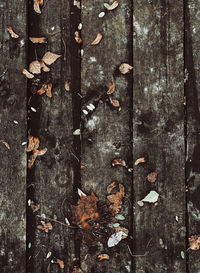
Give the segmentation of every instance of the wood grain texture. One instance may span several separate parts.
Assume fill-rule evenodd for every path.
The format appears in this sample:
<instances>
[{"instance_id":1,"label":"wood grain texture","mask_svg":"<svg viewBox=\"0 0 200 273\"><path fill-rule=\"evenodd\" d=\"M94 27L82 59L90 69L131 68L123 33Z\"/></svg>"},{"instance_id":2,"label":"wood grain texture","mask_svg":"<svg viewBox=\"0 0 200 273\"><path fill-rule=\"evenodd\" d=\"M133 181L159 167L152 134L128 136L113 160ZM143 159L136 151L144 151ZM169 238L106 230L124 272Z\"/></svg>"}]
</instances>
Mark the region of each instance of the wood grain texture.
<instances>
[{"instance_id":1,"label":"wood grain texture","mask_svg":"<svg viewBox=\"0 0 200 273\"><path fill-rule=\"evenodd\" d=\"M186 234L185 219L185 184L184 161L185 146L184 141L184 112L183 99L184 95L183 76L183 5L182 1L175 2L170 0L150 1L141 1L134 1L133 21L134 31L133 46L134 56L133 60L134 70L133 99L133 152L134 162L137 158L145 157L147 162L134 167L134 233L135 237L134 250L136 254L148 254L144 257L135 257L135 272L141 273L166 272L186 272L186 260L181 258L181 251L186 251L185 238ZM145 203L142 208L136 203L148 194L152 190L157 191L159 195L158 204L151 204ZM154 184L147 181L147 174L155 171L158 175L157 180Z\"/></svg>"},{"instance_id":2,"label":"wood grain texture","mask_svg":"<svg viewBox=\"0 0 200 273\"><path fill-rule=\"evenodd\" d=\"M0 154L1 158L0 177L0 205L1 209L0 218L0 264L1 272L6 272L10 271L18 273L24 273L26 269L25 265L26 255L26 176L26 147L21 145L26 139L26 86L27 84L26 79L22 73L22 69L26 66L26 1L22 0L18 1L0 1L0 55L1 59L0 68L0 138ZM15 32L19 35L18 39L11 38L7 30L7 26L12 26ZM7 142L11 148L9 150L2 142Z\"/></svg>"},{"instance_id":3,"label":"wood grain texture","mask_svg":"<svg viewBox=\"0 0 200 273\"><path fill-rule=\"evenodd\" d=\"M186 165L186 175L188 192L187 193L188 221L188 230L187 237L200 233L199 226L200 220L199 216L200 208L199 196L200 188L199 184L200 178L200 170L199 165L200 161L199 140L200 119L199 98L200 94L199 70L199 38L197 34L199 30L199 15L198 17L200 2L198 1L186 1L185 4L185 67L186 71L185 80L185 87L187 119L187 136L186 140L187 144ZM190 273L198 273L200 269L199 251L189 250L188 253L188 269Z\"/></svg>"},{"instance_id":4,"label":"wood grain texture","mask_svg":"<svg viewBox=\"0 0 200 273\"><path fill-rule=\"evenodd\" d=\"M82 7L81 11L83 28L81 33L83 41L82 47L83 51L81 66L81 91L83 96L82 105L82 110L87 110L87 106L91 103L95 105L95 110L92 111L88 110L88 115L82 114L82 159L81 163L84 167L81 172L81 185L82 189L87 195L93 191L98 197L100 201L106 202L107 193L106 188L113 181L123 184L125 188L125 198L124 198L121 212L125 217L125 221L121 222L120 225L128 228L131 236L132 216L131 210L132 188L132 173L128 172L127 168L120 166L112 167L111 163L113 159L120 158L126 161L127 166L132 167L131 121L132 95L132 73L123 76L118 69L122 62L132 64L132 44L131 21L132 23L131 13L132 3L129 1L120 2L119 6L111 12L107 11L104 7L104 1L82 1ZM107 239L99 241L101 242L87 245L81 244L81 267L84 272L110 272L131 272L132 268L131 259L127 244L131 244L131 240L123 240L116 246L112 248L107 248ZM109 97L105 95L109 87L110 82L114 82L117 88L110 98L119 100L122 109L112 107ZM111 258L107 261L98 262L97 256L103 253L107 253ZM99 32L104 36L98 45L91 45ZM104 11L106 13L104 18L98 18L99 13ZM113 218L110 222L110 226L114 232L112 224L115 222Z\"/></svg>"},{"instance_id":5,"label":"wood grain texture","mask_svg":"<svg viewBox=\"0 0 200 273\"><path fill-rule=\"evenodd\" d=\"M41 204L41 209L34 213L55 219L65 224L65 216L70 222L70 205L73 201L74 167L73 166L76 160L73 154L73 127L72 104L73 85L70 91L65 91L65 83L67 80L72 81L71 66L71 44L72 38L70 32L70 5L69 1L60 1L59 4L54 1L46 1L40 16L33 12L32 1L30 1L29 6L30 17L29 36L36 37L44 36L48 38L47 44L39 45L29 44L30 62L36 58L41 59L45 52L49 50L54 53L63 55L55 63L51 65L51 71L47 73L42 73L39 89L42 83L52 83L52 98L50 99L44 94L40 96L36 94L30 94L33 90L29 85L30 107L34 107L37 111L30 114L30 129L29 134L40 138L40 148L48 148L47 153L36 160L35 165L28 173L29 181L29 198L35 202ZM57 259L63 260L65 266L62 272L71 272L74 262L76 262L76 257L74 241L74 230L50 220L53 226L53 230L47 233L35 227L44 219L38 218L30 211L29 232L29 237L32 242L32 247L29 254L28 271L37 273L42 272L61 272L60 266L56 263ZM51 256L47 258L48 252L51 252Z\"/></svg>"}]
</instances>

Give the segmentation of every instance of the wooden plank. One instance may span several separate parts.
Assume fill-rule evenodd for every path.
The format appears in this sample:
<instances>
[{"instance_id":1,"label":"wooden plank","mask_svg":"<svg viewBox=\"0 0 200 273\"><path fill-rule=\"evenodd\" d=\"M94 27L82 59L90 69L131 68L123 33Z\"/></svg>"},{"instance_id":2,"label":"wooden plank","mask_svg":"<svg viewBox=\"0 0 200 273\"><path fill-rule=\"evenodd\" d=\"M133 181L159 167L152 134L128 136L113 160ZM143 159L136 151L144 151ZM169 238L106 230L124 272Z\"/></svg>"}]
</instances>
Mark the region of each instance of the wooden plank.
<instances>
[{"instance_id":1,"label":"wooden plank","mask_svg":"<svg viewBox=\"0 0 200 273\"><path fill-rule=\"evenodd\" d=\"M200 177L199 158L199 137L200 123L199 116L200 118L199 105L200 85L199 78L199 37L197 34L199 30L199 18L198 14L199 10L199 5L198 1L192 1L190 0L185 2L185 66L186 70L185 81L185 91L187 106L186 104L187 116L187 137L186 172L187 191L188 223L188 230L187 237L200 234L199 223L200 220L199 215L200 211L199 194L200 187L199 186ZM200 264L199 251L189 250L188 253L188 269L190 273L199 272Z\"/></svg>"},{"instance_id":2,"label":"wooden plank","mask_svg":"<svg viewBox=\"0 0 200 273\"><path fill-rule=\"evenodd\" d=\"M132 185L132 173L127 168L120 166L113 167L111 163L113 159L118 158L125 160L127 165L132 167L131 123L132 93L132 73L123 76L118 69L122 62L132 64L132 28L131 7L132 3L128 0L121 2L117 8L112 11L108 11L104 6L104 1L100 1L82 1L81 15L83 27L81 35L83 40L82 51L83 49L81 76L81 91L83 96L82 105L82 159L81 163L83 167L81 175L81 188L88 196L93 191L98 197L100 202L108 202L106 189L109 184L114 181L122 184L125 188L125 196L120 213L125 216L125 221L120 221L120 226L126 227L131 235L132 218L131 207ZM81 267L84 272L131 272L132 265L128 245L131 244L131 240L123 240L115 247L108 248L107 244L108 236L115 232L113 227L113 223L118 221L111 217L110 222L111 230L106 231L102 228L103 236L100 231L99 240L97 233L94 237L94 242L87 245L82 243L81 248ZM112 95L106 95L110 82L114 82L117 88ZM90 45L100 32L103 36L101 42L95 46ZM111 259L99 262L97 256L104 253L108 254ZM120 109L111 105L110 98L119 100L122 109ZM91 102L96 108L92 111L87 108ZM102 12L106 12L105 16L99 19L98 15ZM108 223L105 220L105 227Z\"/></svg>"},{"instance_id":3,"label":"wooden plank","mask_svg":"<svg viewBox=\"0 0 200 273\"><path fill-rule=\"evenodd\" d=\"M10 271L18 273L25 273L26 249L26 214L25 210L26 206L26 147L21 145L26 139L26 79L21 72L26 65L26 52L25 48L26 34L26 0L18 1L0 1L0 54L1 58L0 69L0 136L0 154L1 158L0 179L0 203L1 209L0 224L0 264L1 272L6 272ZM20 37L16 39L11 37L7 30L7 26L12 26L14 30ZM9 149L2 143L7 142L11 148Z\"/></svg>"},{"instance_id":4,"label":"wooden plank","mask_svg":"<svg viewBox=\"0 0 200 273\"><path fill-rule=\"evenodd\" d=\"M180 272L186 272L186 260L181 258L181 251L186 251L185 238L186 234L185 221L185 202L184 143L184 112L183 99L184 95L183 80L183 1L143 1L135 0L134 5L133 17L134 35L133 43L134 55L133 114L133 153L134 163L138 158L145 157L147 162L134 167L134 178L133 182L135 202L134 207L134 228L135 236L134 251L138 254L147 254L143 257L135 256L135 272ZM142 208L136 203L145 197L151 191L156 191L159 195L158 203L152 204L145 203ZM147 181L147 175L152 172L158 173L156 182L152 183Z\"/></svg>"},{"instance_id":5,"label":"wooden plank","mask_svg":"<svg viewBox=\"0 0 200 273\"><path fill-rule=\"evenodd\" d=\"M56 262L58 258L64 262L64 268L61 272L71 272L74 264L77 259L76 249L74 237L74 229L70 229L54 220L65 223L65 216L70 222L70 205L73 201L74 173L75 170L74 165L77 160L74 155L73 146L73 116L72 110L74 86L74 79L72 74L72 47L75 42L70 29L70 23L72 19L70 13L71 10L69 1L63 1L58 2L52 1L46 1L42 9L42 13L38 16L33 10L32 2L29 6L29 36L35 37L39 37L43 36L48 38L48 43L39 45L29 44L29 61L35 60L36 56L39 60L49 50L54 53L63 55L51 65L51 71L47 73L42 73L41 81L36 91L40 88L43 83L52 83L52 97L51 99L44 94L40 96L36 94L33 95L34 89L30 86L29 90L30 102L29 108L34 107L37 112L31 112L30 117L30 130L29 134L39 138L40 142L40 148L46 148L48 149L45 155L37 158L34 167L28 172L29 182L29 199L40 204L41 209L33 214L30 208L29 215L29 239L32 244L28 256L28 272L60 272L61 269ZM35 216L44 214L53 220L48 220L53 226L53 230L46 233L44 231L37 229L37 225L41 225L41 220L46 220ZM65 91L65 83L67 80L71 82L71 87L70 91Z\"/></svg>"}]
</instances>

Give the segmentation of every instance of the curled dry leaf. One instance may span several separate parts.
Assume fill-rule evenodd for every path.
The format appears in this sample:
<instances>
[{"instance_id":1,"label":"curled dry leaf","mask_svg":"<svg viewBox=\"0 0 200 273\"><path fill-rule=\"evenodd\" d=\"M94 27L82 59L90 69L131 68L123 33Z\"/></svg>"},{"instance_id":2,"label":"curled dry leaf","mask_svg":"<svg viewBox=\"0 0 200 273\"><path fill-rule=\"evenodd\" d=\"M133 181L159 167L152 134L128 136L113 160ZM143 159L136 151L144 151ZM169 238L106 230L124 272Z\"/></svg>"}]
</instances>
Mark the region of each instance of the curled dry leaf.
<instances>
[{"instance_id":1,"label":"curled dry leaf","mask_svg":"<svg viewBox=\"0 0 200 273\"><path fill-rule=\"evenodd\" d=\"M87 196L81 195L78 205L79 206L75 206L71 205L72 214L72 218L74 222L78 225L81 225L82 228L87 229L91 229L91 227L89 221L93 220L93 221L98 219L99 218L99 214L97 211L97 206L98 196L97 198L93 192L91 193L92 194Z\"/></svg>"},{"instance_id":2,"label":"curled dry leaf","mask_svg":"<svg viewBox=\"0 0 200 273\"><path fill-rule=\"evenodd\" d=\"M33 43L46 43L46 37L29 37L29 40Z\"/></svg>"},{"instance_id":3,"label":"curled dry leaf","mask_svg":"<svg viewBox=\"0 0 200 273\"><path fill-rule=\"evenodd\" d=\"M110 81L110 86L107 92L107 94L112 94L115 90L115 83L111 82Z\"/></svg>"},{"instance_id":4,"label":"curled dry leaf","mask_svg":"<svg viewBox=\"0 0 200 273\"><path fill-rule=\"evenodd\" d=\"M8 143L4 141L3 144L4 144L6 148L10 150L10 147Z\"/></svg>"},{"instance_id":5,"label":"curled dry leaf","mask_svg":"<svg viewBox=\"0 0 200 273\"><path fill-rule=\"evenodd\" d=\"M64 267L64 262L62 260L58 259L56 261L59 265L62 270Z\"/></svg>"},{"instance_id":6,"label":"curled dry leaf","mask_svg":"<svg viewBox=\"0 0 200 273\"><path fill-rule=\"evenodd\" d=\"M50 232L48 231L53 229L53 228L52 224L49 222L45 223L44 221L41 221L42 225L38 225L37 228L46 232L46 233Z\"/></svg>"},{"instance_id":7,"label":"curled dry leaf","mask_svg":"<svg viewBox=\"0 0 200 273\"><path fill-rule=\"evenodd\" d=\"M107 186L107 193L109 193L109 195L112 191L117 185L117 183L115 181L113 182Z\"/></svg>"},{"instance_id":8,"label":"curled dry leaf","mask_svg":"<svg viewBox=\"0 0 200 273\"><path fill-rule=\"evenodd\" d=\"M78 44L82 43L82 38L81 40L80 35L78 31L75 31L74 36L75 34L75 39Z\"/></svg>"},{"instance_id":9,"label":"curled dry leaf","mask_svg":"<svg viewBox=\"0 0 200 273\"><path fill-rule=\"evenodd\" d=\"M31 62L29 65L29 71L34 74L40 74L41 72L41 66L40 62L36 60L36 61Z\"/></svg>"},{"instance_id":10,"label":"curled dry leaf","mask_svg":"<svg viewBox=\"0 0 200 273\"><path fill-rule=\"evenodd\" d=\"M75 266L74 265L72 273L83 273L83 272L79 267Z\"/></svg>"},{"instance_id":11,"label":"curled dry leaf","mask_svg":"<svg viewBox=\"0 0 200 273\"><path fill-rule=\"evenodd\" d=\"M193 250L199 250L200 248L200 235L192 235L189 239L189 248Z\"/></svg>"},{"instance_id":12,"label":"curled dry leaf","mask_svg":"<svg viewBox=\"0 0 200 273\"><path fill-rule=\"evenodd\" d=\"M52 84L51 83L49 84L43 84L41 89L40 89L36 92L40 95L44 94L46 91L46 95L50 98L52 97Z\"/></svg>"},{"instance_id":13,"label":"curled dry leaf","mask_svg":"<svg viewBox=\"0 0 200 273\"><path fill-rule=\"evenodd\" d=\"M65 83L65 89L66 91L70 91L70 87L71 83L68 79Z\"/></svg>"},{"instance_id":14,"label":"curled dry leaf","mask_svg":"<svg viewBox=\"0 0 200 273\"><path fill-rule=\"evenodd\" d=\"M56 60L62 56L63 55L60 55L53 53L49 51L47 52L46 52L42 59L42 61L43 61L48 65L49 65L53 64Z\"/></svg>"},{"instance_id":15,"label":"curled dry leaf","mask_svg":"<svg viewBox=\"0 0 200 273\"><path fill-rule=\"evenodd\" d=\"M103 37L101 33L98 33L96 39L90 44L93 45L98 45L102 39L102 37Z\"/></svg>"},{"instance_id":16,"label":"curled dry leaf","mask_svg":"<svg viewBox=\"0 0 200 273\"><path fill-rule=\"evenodd\" d=\"M113 214L117 214L120 210L122 205L122 200L125 194L124 191L124 186L121 184L119 184L119 191L118 191L114 194L108 195L107 197L108 201L112 204L109 207L111 211Z\"/></svg>"},{"instance_id":17,"label":"curled dry leaf","mask_svg":"<svg viewBox=\"0 0 200 273\"><path fill-rule=\"evenodd\" d=\"M123 74L127 74L129 72L131 72L129 71L133 69L133 66L130 65L126 63L124 63L120 65L119 68L120 72Z\"/></svg>"},{"instance_id":18,"label":"curled dry leaf","mask_svg":"<svg viewBox=\"0 0 200 273\"><path fill-rule=\"evenodd\" d=\"M120 104L118 100L114 99L111 99L110 97L110 101L113 106L117 108L121 107L120 106Z\"/></svg>"},{"instance_id":19,"label":"curled dry leaf","mask_svg":"<svg viewBox=\"0 0 200 273\"><path fill-rule=\"evenodd\" d=\"M149 173L147 177L147 180L152 183L154 183L156 181L157 177L157 173L155 172L151 172L153 173Z\"/></svg>"},{"instance_id":20,"label":"curled dry leaf","mask_svg":"<svg viewBox=\"0 0 200 273\"><path fill-rule=\"evenodd\" d=\"M118 158L119 159L114 159L112 162L112 166L117 166L117 165L125 167L126 165L126 164L125 160L120 159Z\"/></svg>"},{"instance_id":21,"label":"curled dry leaf","mask_svg":"<svg viewBox=\"0 0 200 273\"><path fill-rule=\"evenodd\" d=\"M51 69L47 66L46 65L44 62L45 61L40 61L40 63L41 67L44 72L49 72L50 70Z\"/></svg>"},{"instance_id":22,"label":"curled dry leaf","mask_svg":"<svg viewBox=\"0 0 200 273\"><path fill-rule=\"evenodd\" d=\"M28 152L32 151L39 148L39 142L40 144L39 139L39 138L31 136L29 136L29 140L28 138L29 142L29 144L26 150Z\"/></svg>"},{"instance_id":23,"label":"curled dry leaf","mask_svg":"<svg viewBox=\"0 0 200 273\"><path fill-rule=\"evenodd\" d=\"M116 8L118 5L119 4L118 1L115 1L114 3L106 7L108 11L109 9L110 11Z\"/></svg>"},{"instance_id":24,"label":"curled dry leaf","mask_svg":"<svg viewBox=\"0 0 200 273\"><path fill-rule=\"evenodd\" d=\"M101 261L105 260L109 260L109 255L107 254L101 254L98 256L98 260Z\"/></svg>"},{"instance_id":25,"label":"curled dry leaf","mask_svg":"<svg viewBox=\"0 0 200 273\"><path fill-rule=\"evenodd\" d=\"M33 212L35 212L39 210L40 208L40 204L36 205L32 200L31 203L31 208Z\"/></svg>"},{"instance_id":26,"label":"curled dry leaf","mask_svg":"<svg viewBox=\"0 0 200 273\"><path fill-rule=\"evenodd\" d=\"M11 37L16 39L19 38L19 34L18 36L13 30L11 26L7 26L7 29L11 36Z\"/></svg>"},{"instance_id":27,"label":"curled dry leaf","mask_svg":"<svg viewBox=\"0 0 200 273\"><path fill-rule=\"evenodd\" d=\"M34 75L30 73L30 72L25 69L23 69L22 72L28 79L30 79L34 78Z\"/></svg>"},{"instance_id":28,"label":"curled dry leaf","mask_svg":"<svg viewBox=\"0 0 200 273\"><path fill-rule=\"evenodd\" d=\"M35 12L39 14L41 14L40 6L43 6L44 2L43 4L43 0L34 0L34 6L33 7Z\"/></svg>"},{"instance_id":29,"label":"curled dry leaf","mask_svg":"<svg viewBox=\"0 0 200 273\"><path fill-rule=\"evenodd\" d=\"M135 166L137 166L139 164L147 162L146 161L145 157L144 157L137 159L135 162Z\"/></svg>"}]
</instances>

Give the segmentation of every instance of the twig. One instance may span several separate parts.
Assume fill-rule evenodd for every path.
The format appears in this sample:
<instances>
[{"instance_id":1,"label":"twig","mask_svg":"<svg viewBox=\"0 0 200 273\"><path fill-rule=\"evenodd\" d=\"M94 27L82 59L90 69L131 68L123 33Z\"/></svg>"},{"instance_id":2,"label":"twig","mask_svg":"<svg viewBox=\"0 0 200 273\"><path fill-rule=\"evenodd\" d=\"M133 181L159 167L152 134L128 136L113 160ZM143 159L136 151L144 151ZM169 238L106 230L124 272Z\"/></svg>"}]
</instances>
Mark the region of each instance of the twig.
<instances>
[{"instance_id":1,"label":"twig","mask_svg":"<svg viewBox=\"0 0 200 273\"><path fill-rule=\"evenodd\" d=\"M59 221L45 216L45 217L38 215L35 216L41 218L45 219L58 223L62 225L70 228L75 229L80 228L78 227L74 227L63 223Z\"/></svg>"},{"instance_id":2,"label":"twig","mask_svg":"<svg viewBox=\"0 0 200 273\"><path fill-rule=\"evenodd\" d=\"M63 38L62 37L62 41L64 46L64 61L66 61L66 44Z\"/></svg>"}]
</instances>

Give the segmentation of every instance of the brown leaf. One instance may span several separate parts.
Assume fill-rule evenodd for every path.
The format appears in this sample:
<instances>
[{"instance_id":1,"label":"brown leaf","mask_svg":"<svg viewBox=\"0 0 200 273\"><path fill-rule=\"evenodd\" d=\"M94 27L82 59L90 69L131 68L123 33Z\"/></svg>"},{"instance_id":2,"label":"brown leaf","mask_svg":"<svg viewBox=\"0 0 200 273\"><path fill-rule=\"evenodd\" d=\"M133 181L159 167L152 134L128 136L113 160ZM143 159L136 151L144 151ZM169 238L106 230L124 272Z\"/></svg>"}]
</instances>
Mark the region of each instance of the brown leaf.
<instances>
[{"instance_id":1,"label":"brown leaf","mask_svg":"<svg viewBox=\"0 0 200 273\"><path fill-rule=\"evenodd\" d=\"M78 44L82 43L82 38L81 40L80 35L78 31L75 31L74 36L75 34L75 39Z\"/></svg>"},{"instance_id":2,"label":"brown leaf","mask_svg":"<svg viewBox=\"0 0 200 273\"><path fill-rule=\"evenodd\" d=\"M52 85L53 84L49 83L46 91L46 95L50 98L52 98Z\"/></svg>"},{"instance_id":3,"label":"brown leaf","mask_svg":"<svg viewBox=\"0 0 200 273\"><path fill-rule=\"evenodd\" d=\"M34 154L33 152L33 156L32 154L28 160L28 167L30 170L33 166L38 154L36 151Z\"/></svg>"},{"instance_id":4,"label":"brown leaf","mask_svg":"<svg viewBox=\"0 0 200 273\"><path fill-rule=\"evenodd\" d=\"M4 144L6 148L10 150L10 147L8 143L4 141L3 144Z\"/></svg>"},{"instance_id":5,"label":"brown leaf","mask_svg":"<svg viewBox=\"0 0 200 273\"><path fill-rule=\"evenodd\" d=\"M29 71L34 74L40 74L41 72L41 66L40 62L36 60L36 61L31 62L29 65Z\"/></svg>"},{"instance_id":6,"label":"brown leaf","mask_svg":"<svg viewBox=\"0 0 200 273\"><path fill-rule=\"evenodd\" d=\"M152 183L154 183L156 181L157 177L157 173L155 172L151 172L153 173L149 173L147 177L147 180Z\"/></svg>"},{"instance_id":7,"label":"brown leaf","mask_svg":"<svg viewBox=\"0 0 200 273\"><path fill-rule=\"evenodd\" d=\"M47 52L46 52L42 59L47 65L49 65L53 64L56 60L62 56L63 55L60 55L53 53L49 51Z\"/></svg>"},{"instance_id":8,"label":"brown leaf","mask_svg":"<svg viewBox=\"0 0 200 273\"><path fill-rule=\"evenodd\" d=\"M29 40L33 43L46 43L46 37L29 37Z\"/></svg>"},{"instance_id":9,"label":"brown leaf","mask_svg":"<svg viewBox=\"0 0 200 273\"><path fill-rule=\"evenodd\" d=\"M147 160L143 157L138 159L135 161L135 166L137 166L139 164L147 162L145 161Z\"/></svg>"},{"instance_id":10,"label":"brown leaf","mask_svg":"<svg viewBox=\"0 0 200 273\"><path fill-rule=\"evenodd\" d=\"M40 95L44 94L46 91L46 95L50 98L52 97L52 84L43 84L41 89L40 89L36 92Z\"/></svg>"},{"instance_id":11,"label":"brown leaf","mask_svg":"<svg viewBox=\"0 0 200 273\"><path fill-rule=\"evenodd\" d=\"M65 89L66 91L70 91L70 87L71 83L68 79L65 83Z\"/></svg>"},{"instance_id":12,"label":"brown leaf","mask_svg":"<svg viewBox=\"0 0 200 273\"><path fill-rule=\"evenodd\" d=\"M29 136L29 144L26 150L28 152L32 151L39 148L39 142L40 144L39 139L39 138L31 136Z\"/></svg>"},{"instance_id":13,"label":"brown leaf","mask_svg":"<svg viewBox=\"0 0 200 273\"><path fill-rule=\"evenodd\" d=\"M79 201L78 206L71 206L72 212L72 216L73 220L77 225L81 225L83 229L91 229L90 222L89 224L88 220L94 220L98 219L99 215L99 214L97 211L97 206L98 196L97 198L93 192L92 191L91 195L86 196L82 195L81 196Z\"/></svg>"},{"instance_id":14,"label":"brown leaf","mask_svg":"<svg viewBox=\"0 0 200 273\"><path fill-rule=\"evenodd\" d=\"M120 108L120 104L118 100L114 99L110 99L110 101L113 106L118 108L119 106Z\"/></svg>"},{"instance_id":15,"label":"brown leaf","mask_svg":"<svg viewBox=\"0 0 200 273\"><path fill-rule=\"evenodd\" d=\"M23 69L22 72L28 79L30 79L34 78L34 75L29 72L25 69Z\"/></svg>"},{"instance_id":16,"label":"brown leaf","mask_svg":"<svg viewBox=\"0 0 200 273\"><path fill-rule=\"evenodd\" d=\"M83 273L83 272L79 267L75 266L74 267L72 273Z\"/></svg>"},{"instance_id":17,"label":"brown leaf","mask_svg":"<svg viewBox=\"0 0 200 273\"><path fill-rule=\"evenodd\" d=\"M40 208L40 204L36 205L35 204L32 200L31 202L31 208L33 212L35 212L39 210Z\"/></svg>"},{"instance_id":18,"label":"brown leaf","mask_svg":"<svg viewBox=\"0 0 200 273\"><path fill-rule=\"evenodd\" d=\"M18 36L13 30L11 26L7 26L7 29L11 36L11 37L16 39L19 38L19 34Z\"/></svg>"},{"instance_id":19,"label":"brown leaf","mask_svg":"<svg viewBox=\"0 0 200 273\"><path fill-rule=\"evenodd\" d=\"M129 70L132 70L133 68L133 66L130 66L130 65L126 63L124 63L120 65L119 69L122 74L126 74L131 71Z\"/></svg>"},{"instance_id":20,"label":"brown leaf","mask_svg":"<svg viewBox=\"0 0 200 273\"><path fill-rule=\"evenodd\" d=\"M95 45L99 44L102 39L102 37L103 37L101 33L98 33L96 38L91 44L91 45Z\"/></svg>"},{"instance_id":21,"label":"brown leaf","mask_svg":"<svg viewBox=\"0 0 200 273\"><path fill-rule=\"evenodd\" d=\"M200 248L200 235L192 235L189 239L189 248L193 250L199 250Z\"/></svg>"},{"instance_id":22,"label":"brown leaf","mask_svg":"<svg viewBox=\"0 0 200 273\"><path fill-rule=\"evenodd\" d=\"M116 233L122 231L127 235L123 235L122 237L123 239L127 238L129 232L128 229L127 229L123 227L119 226L120 227L116 227L115 230Z\"/></svg>"},{"instance_id":23,"label":"brown leaf","mask_svg":"<svg viewBox=\"0 0 200 273\"><path fill-rule=\"evenodd\" d=\"M107 94L112 94L115 90L115 83L111 82L110 81L110 86L107 92Z\"/></svg>"},{"instance_id":24,"label":"brown leaf","mask_svg":"<svg viewBox=\"0 0 200 273\"><path fill-rule=\"evenodd\" d=\"M44 223L46 222L41 221L42 225L38 225L37 228L46 232L46 233L50 232L48 231L53 229L53 228L52 224L50 222Z\"/></svg>"},{"instance_id":25,"label":"brown leaf","mask_svg":"<svg viewBox=\"0 0 200 273\"><path fill-rule=\"evenodd\" d=\"M41 67L44 72L49 72L50 70L51 69L47 66L46 65L44 62L45 61L40 61L40 63Z\"/></svg>"},{"instance_id":26,"label":"brown leaf","mask_svg":"<svg viewBox=\"0 0 200 273\"><path fill-rule=\"evenodd\" d=\"M116 166L117 165L126 167L124 166L126 166L126 162L124 160L117 158L119 159L114 159L112 162L112 166Z\"/></svg>"},{"instance_id":27,"label":"brown leaf","mask_svg":"<svg viewBox=\"0 0 200 273\"><path fill-rule=\"evenodd\" d=\"M107 6L107 10L111 10L115 9L118 5L119 4L118 1L116 1L108 7Z\"/></svg>"},{"instance_id":28,"label":"brown leaf","mask_svg":"<svg viewBox=\"0 0 200 273\"><path fill-rule=\"evenodd\" d=\"M58 259L56 261L59 265L62 270L64 267L64 262L62 260Z\"/></svg>"},{"instance_id":29,"label":"brown leaf","mask_svg":"<svg viewBox=\"0 0 200 273\"><path fill-rule=\"evenodd\" d=\"M105 254L102 254L98 256L98 260L100 261L105 260L109 260L109 255Z\"/></svg>"},{"instance_id":30,"label":"brown leaf","mask_svg":"<svg viewBox=\"0 0 200 273\"><path fill-rule=\"evenodd\" d=\"M47 151L47 148L43 148L45 149L38 150L37 155L40 156L44 155Z\"/></svg>"},{"instance_id":31,"label":"brown leaf","mask_svg":"<svg viewBox=\"0 0 200 273\"><path fill-rule=\"evenodd\" d=\"M124 191L124 186L121 184L119 184L119 192L118 190L115 194L109 195L108 194L107 198L111 204L110 207L109 207L113 214L117 214L120 210L122 205L122 200L125 194Z\"/></svg>"},{"instance_id":32,"label":"brown leaf","mask_svg":"<svg viewBox=\"0 0 200 273\"><path fill-rule=\"evenodd\" d=\"M113 182L107 186L107 193L109 193L109 195L112 191L117 185L117 183L115 181Z\"/></svg>"}]
</instances>

